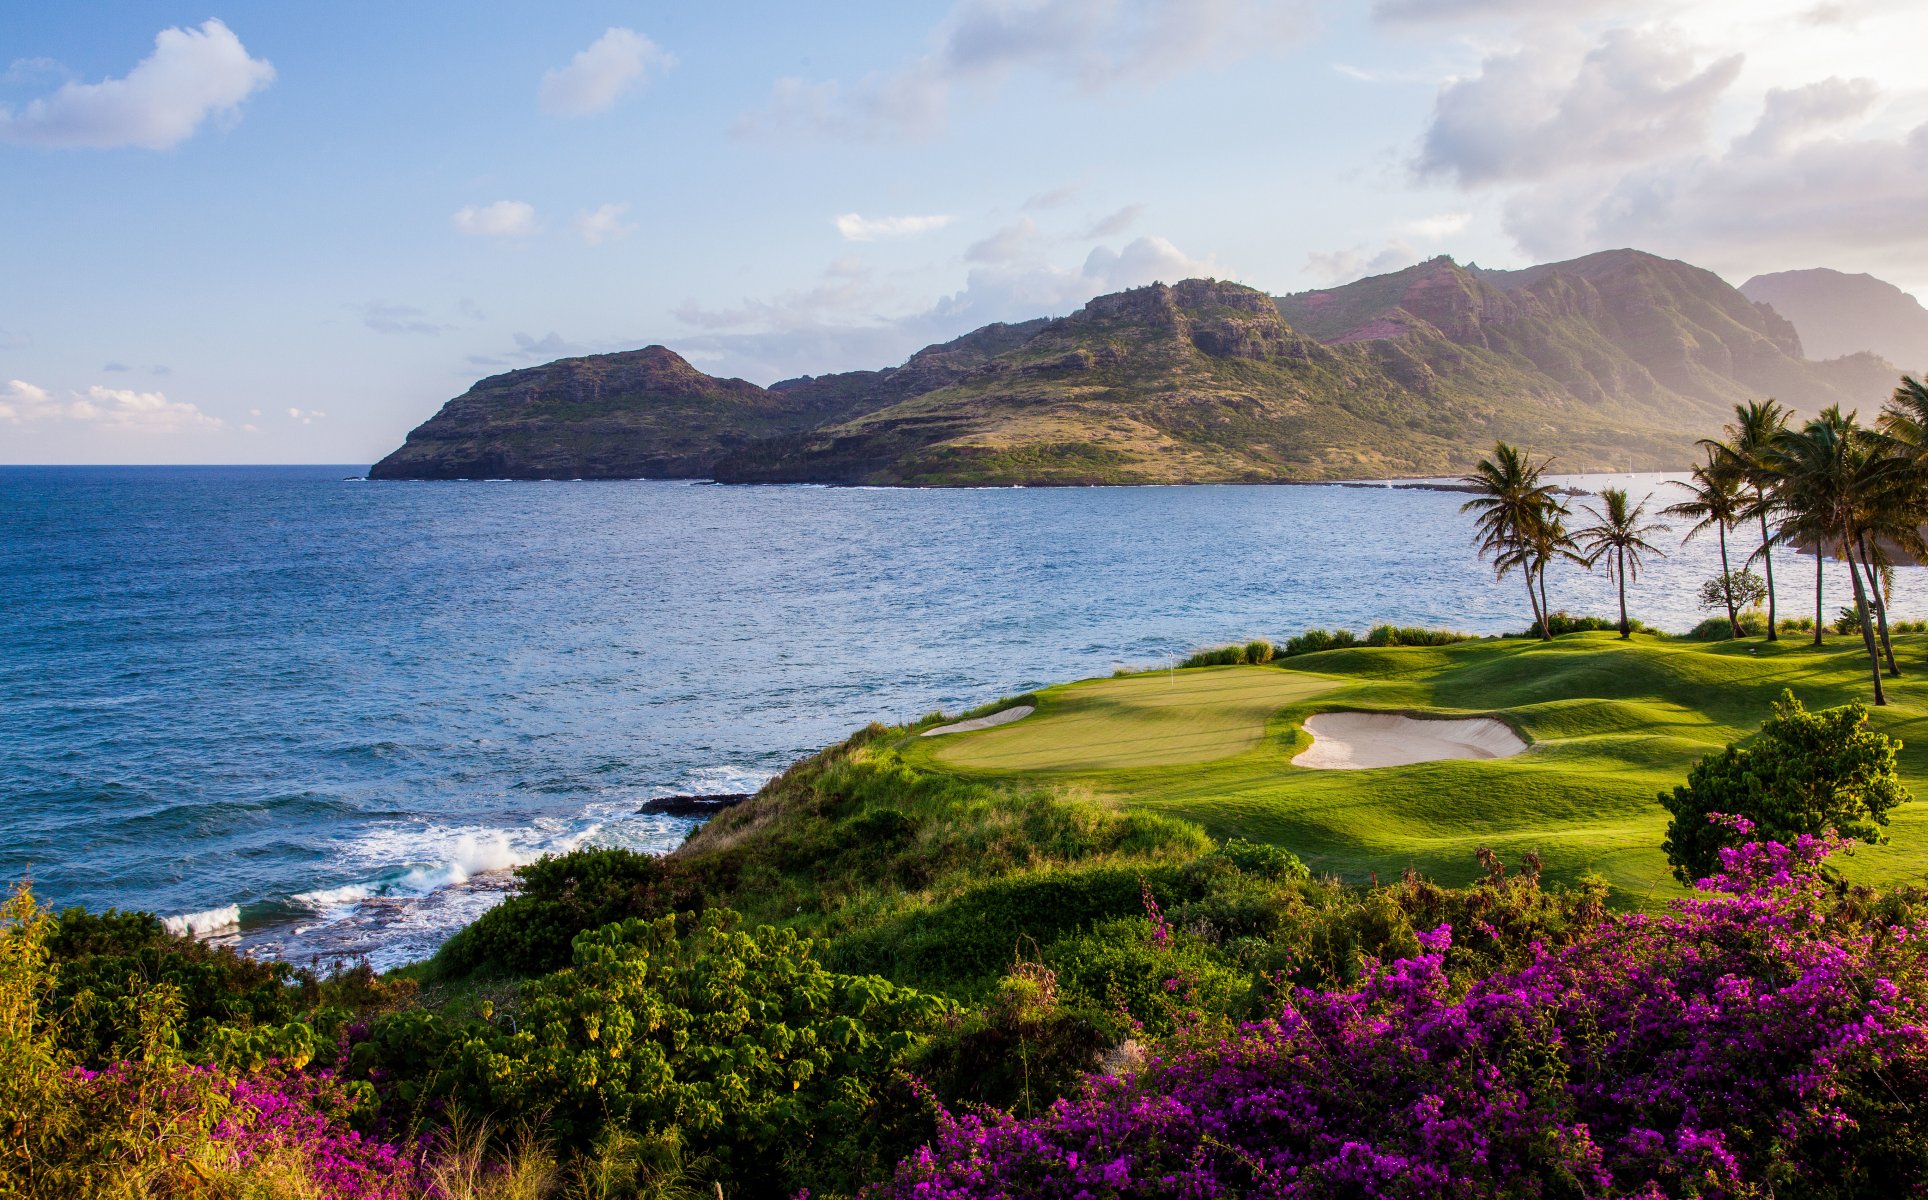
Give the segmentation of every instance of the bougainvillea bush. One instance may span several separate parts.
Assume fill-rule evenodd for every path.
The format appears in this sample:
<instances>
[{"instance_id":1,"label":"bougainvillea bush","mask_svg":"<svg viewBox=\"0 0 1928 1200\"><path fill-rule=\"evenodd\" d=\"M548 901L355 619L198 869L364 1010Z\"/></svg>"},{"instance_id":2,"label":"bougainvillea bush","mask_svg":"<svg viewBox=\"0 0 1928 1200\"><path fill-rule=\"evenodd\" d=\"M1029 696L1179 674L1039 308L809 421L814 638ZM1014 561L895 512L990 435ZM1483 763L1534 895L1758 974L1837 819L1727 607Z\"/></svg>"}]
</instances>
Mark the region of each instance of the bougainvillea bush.
<instances>
[{"instance_id":1,"label":"bougainvillea bush","mask_svg":"<svg viewBox=\"0 0 1928 1200\"><path fill-rule=\"evenodd\" d=\"M1443 969L1453 930L1443 924L1424 937L1421 954L1384 965L1353 991L1290 990L1271 1017L1224 1036L1180 1038L1131 1073L1100 1077L1034 1120L983 1112L944 1118L936 1143L908 1159L880 1195L910 1198L1068 1197L1869 1197L1928 1195L1928 999L1920 939L1928 929L1903 910L1858 904L1820 869L1837 843L1804 837L1792 845L1750 839L1722 853L1722 870L1701 884L1714 895L1677 902L1664 915L1614 915L1588 936L1455 991Z\"/></svg>"}]
</instances>

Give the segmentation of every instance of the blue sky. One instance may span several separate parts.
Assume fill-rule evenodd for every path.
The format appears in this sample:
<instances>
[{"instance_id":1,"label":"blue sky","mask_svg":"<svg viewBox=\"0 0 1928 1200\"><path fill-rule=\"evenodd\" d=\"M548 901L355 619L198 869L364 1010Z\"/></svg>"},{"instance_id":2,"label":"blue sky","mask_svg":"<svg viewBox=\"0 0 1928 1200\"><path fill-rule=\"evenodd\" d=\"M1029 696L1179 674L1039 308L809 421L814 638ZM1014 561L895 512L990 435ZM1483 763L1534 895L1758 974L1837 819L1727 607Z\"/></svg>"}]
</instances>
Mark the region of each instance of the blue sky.
<instances>
[{"instance_id":1,"label":"blue sky","mask_svg":"<svg viewBox=\"0 0 1928 1200\"><path fill-rule=\"evenodd\" d=\"M1508 267L1628 244L1701 263L1737 283L1756 272L1822 265L1873 273L1922 294L1928 273L1928 87L1917 67L1928 14L1909 0L1633 2L1498 0L964 0L946 4L214 4L8 5L0 27L0 462L370 462L477 377L559 356L663 342L708 371L757 380L887 364L986 322L1068 313L1094 293L1208 273L1280 292L1327 285L1438 254Z\"/></svg>"}]
</instances>

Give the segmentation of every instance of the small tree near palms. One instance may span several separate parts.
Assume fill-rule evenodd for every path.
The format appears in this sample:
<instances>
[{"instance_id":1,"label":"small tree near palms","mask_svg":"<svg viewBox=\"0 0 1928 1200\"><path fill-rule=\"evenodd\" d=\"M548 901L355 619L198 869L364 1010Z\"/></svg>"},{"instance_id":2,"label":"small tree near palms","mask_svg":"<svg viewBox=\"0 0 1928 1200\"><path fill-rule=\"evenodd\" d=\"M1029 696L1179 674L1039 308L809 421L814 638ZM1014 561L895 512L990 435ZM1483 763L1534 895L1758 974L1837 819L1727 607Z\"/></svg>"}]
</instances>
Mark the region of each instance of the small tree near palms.
<instances>
[{"instance_id":1,"label":"small tree near palms","mask_svg":"<svg viewBox=\"0 0 1928 1200\"><path fill-rule=\"evenodd\" d=\"M1582 506L1595 523L1574 532L1573 539L1584 554L1588 566L1605 558L1611 579L1617 583L1620 611L1620 636L1623 641L1631 638L1631 628L1627 605L1627 582L1636 577L1644 554L1664 557L1664 553L1645 540L1649 536L1667 531L1666 525L1647 522L1646 500L1632 504L1625 489L1607 488L1601 492L1602 507Z\"/></svg>"}]
</instances>

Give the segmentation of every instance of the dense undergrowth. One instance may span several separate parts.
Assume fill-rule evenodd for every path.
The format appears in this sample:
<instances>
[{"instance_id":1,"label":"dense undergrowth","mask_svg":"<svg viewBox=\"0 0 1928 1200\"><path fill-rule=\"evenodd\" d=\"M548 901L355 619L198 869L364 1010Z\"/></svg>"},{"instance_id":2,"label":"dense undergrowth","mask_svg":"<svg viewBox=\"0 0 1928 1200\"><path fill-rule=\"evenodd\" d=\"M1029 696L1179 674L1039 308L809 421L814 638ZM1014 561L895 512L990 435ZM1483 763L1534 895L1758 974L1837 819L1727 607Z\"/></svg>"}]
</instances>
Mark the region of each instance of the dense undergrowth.
<instances>
[{"instance_id":1,"label":"dense undergrowth","mask_svg":"<svg viewBox=\"0 0 1928 1200\"><path fill-rule=\"evenodd\" d=\"M1379 887L1342 886L1276 846L1210 838L1192 824L1049 789L975 780L906 763L907 732L874 727L797 765L666 858L588 849L522 868L519 892L462 932L432 961L384 980L360 969L320 976L175 938L145 915L44 914L17 893L0 936L0 1127L33 1130L0 1148L0 1193L30 1196L508 1197L941 1195L1780 1195L1905 1195L1928 1179L1928 1133L1913 1109L1928 1077L1918 895L1856 888L1822 873L1816 839L1756 845L1717 882L1724 892L1661 917L1611 912L1602 880L1543 887L1536 862L1483 854L1475 883L1448 889L1411 874Z\"/></svg>"}]
</instances>

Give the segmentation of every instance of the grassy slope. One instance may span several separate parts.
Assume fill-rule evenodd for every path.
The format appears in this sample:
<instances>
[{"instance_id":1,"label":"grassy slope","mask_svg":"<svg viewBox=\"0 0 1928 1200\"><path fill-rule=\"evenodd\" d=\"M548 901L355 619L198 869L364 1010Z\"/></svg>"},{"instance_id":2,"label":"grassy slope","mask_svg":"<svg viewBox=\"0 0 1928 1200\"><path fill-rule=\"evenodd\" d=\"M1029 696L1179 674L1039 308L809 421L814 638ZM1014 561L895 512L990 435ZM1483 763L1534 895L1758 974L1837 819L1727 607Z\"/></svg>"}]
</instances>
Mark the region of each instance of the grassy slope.
<instances>
[{"instance_id":1,"label":"grassy slope","mask_svg":"<svg viewBox=\"0 0 1928 1200\"><path fill-rule=\"evenodd\" d=\"M903 753L912 764L986 780L1062 783L1137 808L1197 821L1216 836L1236 835L1285 845L1315 868L1362 880L1372 871L1385 878L1409 866L1443 882L1467 882L1477 873L1472 851L1485 844L1510 859L1529 849L1541 853L1554 880L1598 870L1631 903L1663 899L1675 889L1659 847L1666 820L1654 794L1681 781L1694 759L1755 731L1784 687L1815 708L1867 697L1869 689L1858 644L1837 636L1818 652L1802 641L1697 644L1642 637L1623 645L1608 634L1582 634L1544 644L1515 640L1473 642L1442 648L1349 649L1296 658L1284 667L1223 667L1081 682L1039 692L1039 713L1015 726L912 743ZM1346 708L1505 714L1536 743L1519 758L1342 772L1295 769L1288 760L1308 743L1299 723L1311 712ZM1928 799L1928 673L1920 665L1928 639L1915 634L1896 641L1909 676L1890 682L1890 708L1873 712L1876 726L1903 739L1902 772L1910 787ZM1928 803L1898 810L1887 846L1862 848L1846 865L1849 874L1877 883L1919 878L1928 868ZM1197 701L1192 719L1174 712L1173 700Z\"/></svg>"}]
</instances>

